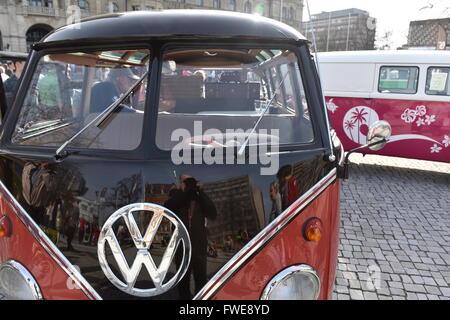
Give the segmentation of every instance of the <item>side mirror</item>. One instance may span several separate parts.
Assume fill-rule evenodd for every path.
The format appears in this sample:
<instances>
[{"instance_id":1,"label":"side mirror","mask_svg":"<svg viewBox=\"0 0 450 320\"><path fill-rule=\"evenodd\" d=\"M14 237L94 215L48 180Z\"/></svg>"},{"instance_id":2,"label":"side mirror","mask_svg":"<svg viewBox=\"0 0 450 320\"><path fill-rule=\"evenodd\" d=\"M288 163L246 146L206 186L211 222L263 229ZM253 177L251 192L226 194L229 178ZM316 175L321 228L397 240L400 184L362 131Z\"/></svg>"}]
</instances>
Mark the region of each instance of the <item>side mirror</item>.
<instances>
[{"instance_id":1,"label":"side mirror","mask_svg":"<svg viewBox=\"0 0 450 320\"><path fill-rule=\"evenodd\" d=\"M387 144L392 132L391 125L387 121L381 120L382 121L377 121L370 126L367 138L368 143L367 144L352 150L351 150L346 154L343 166L338 168L338 177L344 179L348 179L349 175L348 169L349 161L349 156L353 153L368 148L371 150L376 151L380 150Z\"/></svg>"},{"instance_id":2,"label":"side mirror","mask_svg":"<svg viewBox=\"0 0 450 320\"><path fill-rule=\"evenodd\" d=\"M367 138L368 143L367 147L372 150L375 151L381 150L386 144L392 133L392 129L390 125L387 121L381 120L373 123L369 130Z\"/></svg>"}]
</instances>

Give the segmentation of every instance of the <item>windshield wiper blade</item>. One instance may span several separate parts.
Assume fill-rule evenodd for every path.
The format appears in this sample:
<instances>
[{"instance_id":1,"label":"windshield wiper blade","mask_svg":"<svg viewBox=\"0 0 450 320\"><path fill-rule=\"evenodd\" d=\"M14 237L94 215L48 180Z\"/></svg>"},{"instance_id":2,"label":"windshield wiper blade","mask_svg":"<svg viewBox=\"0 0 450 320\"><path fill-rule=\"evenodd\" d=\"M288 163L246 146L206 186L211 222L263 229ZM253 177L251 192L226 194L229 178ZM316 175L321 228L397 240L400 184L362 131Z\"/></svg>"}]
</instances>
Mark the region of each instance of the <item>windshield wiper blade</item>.
<instances>
[{"instance_id":1,"label":"windshield wiper blade","mask_svg":"<svg viewBox=\"0 0 450 320\"><path fill-rule=\"evenodd\" d=\"M148 74L147 70L141 77L128 91L124 93L115 101L103 111L87 124L76 133L72 137L66 141L56 150L55 157L58 161L68 155L67 152L63 156L63 152L67 146L79 136L86 130L94 124L99 128L103 122L107 120L110 116L125 99L144 81Z\"/></svg>"},{"instance_id":2,"label":"windshield wiper blade","mask_svg":"<svg viewBox=\"0 0 450 320\"><path fill-rule=\"evenodd\" d=\"M45 134L55 130L57 130L70 125L73 124L73 121L64 121L63 119L59 119L61 120L48 121L44 124L41 126L35 126L21 131L18 136L14 137L13 140L15 142L19 142Z\"/></svg>"},{"instance_id":3,"label":"windshield wiper blade","mask_svg":"<svg viewBox=\"0 0 450 320\"><path fill-rule=\"evenodd\" d=\"M277 88L273 96L270 101L266 104L266 106L263 111L260 115L258 119L256 121L251 131L237 153L241 157L246 147L247 146L251 136L257 128L262 119L265 115L270 107L273 101L277 96L280 89L287 77L289 73L286 73L286 74Z\"/></svg>"}]
</instances>

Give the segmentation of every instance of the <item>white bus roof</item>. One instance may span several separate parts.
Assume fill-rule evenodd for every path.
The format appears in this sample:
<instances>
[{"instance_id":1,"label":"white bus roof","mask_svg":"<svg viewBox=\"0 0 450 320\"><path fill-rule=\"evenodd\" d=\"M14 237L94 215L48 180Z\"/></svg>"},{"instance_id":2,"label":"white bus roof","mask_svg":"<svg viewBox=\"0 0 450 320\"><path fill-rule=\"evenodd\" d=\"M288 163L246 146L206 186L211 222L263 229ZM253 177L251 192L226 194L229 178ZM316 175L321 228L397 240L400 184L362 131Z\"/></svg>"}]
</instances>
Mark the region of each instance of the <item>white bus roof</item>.
<instances>
[{"instance_id":1,"label":"white bus roof","mask_svg":"<svg viewBox=\"0 0 450 320\"><path fill-rule=\"evenodd\" d=\"M318 53L318 59L320 63L333 63L337 62L342 63L368 63L385 64L383 63L392 64L427 64L450 65L450 51L426 50L404 50L388 51L381 50L377 51L373 50L374 51L354 51L328 52Z\"/></svg>"},{"instance_id":2,"label":"white bus roof","mask_svg":"<svg viewBox=\"0 0 450 320\"><path fill-rule=\"evenodd\" d=\"M325 95L329 97L346 97L375 98L404 99L408 96L417 100L436 101L448 101L448 96L434 96L425 94L425 85L428 69L430 67L450 67L450 51L424 50L399 50L397 51L358 51L336 52L318 53L322 85ZM379 92L378 87L379 83L380 66L408 66L420 68L418 75L418 88L416 93L407 95L403 94Z\"/></svg>"}]
</instances>

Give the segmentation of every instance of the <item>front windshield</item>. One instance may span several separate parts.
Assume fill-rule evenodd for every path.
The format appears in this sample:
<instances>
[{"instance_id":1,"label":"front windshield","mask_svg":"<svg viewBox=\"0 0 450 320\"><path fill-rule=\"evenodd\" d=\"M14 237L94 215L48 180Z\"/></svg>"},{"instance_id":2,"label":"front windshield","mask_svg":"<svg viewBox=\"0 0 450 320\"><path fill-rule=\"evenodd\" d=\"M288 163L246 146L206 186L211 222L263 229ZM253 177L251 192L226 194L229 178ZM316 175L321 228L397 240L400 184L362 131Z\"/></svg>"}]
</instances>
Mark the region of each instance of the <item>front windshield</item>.
<instances>
[{"instance_id":1,"label":"front windshield","mask_svg":"<svg viewBox=\"0 0 450 320\"><path fill-rule=\"evenodd\" d=\"M17 144L37 146L60 146L91 121L133 86L148 69L150 53L147 49L91 51L80 52L49 54L42 57L37 65L13 134L13 142ZM75 147L84 148L125 150L134 150L140 143L142 134L147 82L146 79L123 103L109 120L108 125L101 128L93 126L84 132L71 144Z\"/></svg>"},{"instance_id":2,"label":"front windshield","mask_svg":"<svg viewBox=\"0 0 450 320\"><path fill-rule=\"evenodd\" d=\"M157 146L163 150L172 150L180 145L178 140L172 136L181 129L191 132L189 142L191 146L198 147L212 146L218 143L217 132L222 132L224 136L220 143L225 146L236 146L236 138L242 142L257 123L256 135L262 135L261 130L279 129L279 137L269 136L268 140L274 139L281 144L291 144L308 143L313 141L313 131L297 57L293 51L281 49L226 49L214 48L212 49L190 49L170 50L164 54L160 88L156 140ZM214 138L210 139L203 133L214 129ZM242 136L225 134L231 130L240 131ZM202 133L198 131L200 125ZM257 120L262 116L261 122Z\"/></svg>"}]
</instances>

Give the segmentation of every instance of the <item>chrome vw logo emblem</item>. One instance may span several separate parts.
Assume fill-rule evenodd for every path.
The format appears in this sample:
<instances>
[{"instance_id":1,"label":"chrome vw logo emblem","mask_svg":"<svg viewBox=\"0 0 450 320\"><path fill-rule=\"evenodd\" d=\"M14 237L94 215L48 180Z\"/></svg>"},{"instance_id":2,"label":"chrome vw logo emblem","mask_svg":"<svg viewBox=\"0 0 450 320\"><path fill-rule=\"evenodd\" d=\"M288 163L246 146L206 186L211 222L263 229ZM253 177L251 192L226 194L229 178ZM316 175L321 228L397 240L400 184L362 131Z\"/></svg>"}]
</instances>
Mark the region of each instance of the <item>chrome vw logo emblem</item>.
<instances>
[{"instance_id":1,"label":"chrome vw logo emblem","mask_svg":"<svg viewBox=\"0 0 450 320\"><path fill-rule=\"evenodd\" d=\"M138 203L123 207L112 214L105 223L101 231L98 242L98 255L101 268L108 279L119 289L131 295L142 297L148 297L162 294L172 288L182 279L188 268L191 256L191 245L187 230L179 218L173 213L164 207L148 203ZM149 251L164 217L171 223L172 234L158 267ZM137 250L137 254L131 266L130 267L120 245L113 227L114 223L123 217L123 219L133 242ZM154 213L149 223L144 235L142 235L139 227L133 215L133 212L145 212L145 211ZM145 267L152 280L154 287L148 288L136 288L135 285L143 265ZM181 264L178 265L175 273L170 279L166 280L166 276L180 244L183 245L183 255ZM114 258L125 282L118 278L111 269L106 257L106 243L108 243Z\"/></svg>"}]
</instances>

